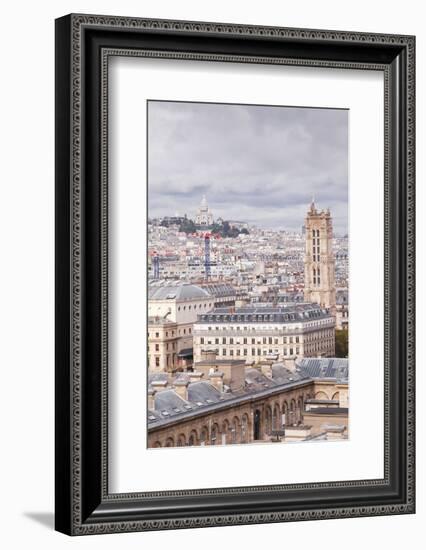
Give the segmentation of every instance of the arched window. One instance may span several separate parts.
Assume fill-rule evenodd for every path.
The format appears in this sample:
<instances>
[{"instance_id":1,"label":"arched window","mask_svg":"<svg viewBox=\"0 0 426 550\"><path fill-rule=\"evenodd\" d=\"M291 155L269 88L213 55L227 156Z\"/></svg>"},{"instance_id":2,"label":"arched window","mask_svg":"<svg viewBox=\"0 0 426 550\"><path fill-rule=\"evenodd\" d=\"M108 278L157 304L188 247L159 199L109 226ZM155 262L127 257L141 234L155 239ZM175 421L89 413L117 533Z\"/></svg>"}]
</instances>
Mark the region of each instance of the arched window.
<instances>
[{"instance_id":1,"label":"arched window","mask_svg":"<svg viewBox=\"0 0 426 550\"><path fill-rule=\"evenodd\" d=\"M188 446L193 446L197 445L197 434L195 430L192 430L188 439Z\"/></svg>"},{"instance_id":2,"label":"arched window","mask_svg":"<svg viewBox=\"0 0 426 550\"><path fill-rule=\"evenodd\" d=\"M181 447L186 445L186 439L184 434L180 434L178 438L177 445L179 447Z\"/></svg>"},{"instance_id":3,"label":"arched window","mask_svg":"<svg viewBox=\"0 0 426 550\"><path fill-rule=\"evenodd\" d=\"M220 444L219 437L219 429L217 424L212 425L210 441L211 445L218 445Z\"/></svg>"},{"instance_id":4,"label":"arched window","mask_svg":"<svg viewBox=\"0 0 426 550\"><path fill-rule=\"evenodd\" d=\"M200 440L200 445L208 445L209 443L208 438L208 429L207 427L203 427L201 431Z\"/></svg>"},{"instance_id":5,"label":"arched window","mask_svg":"<svg viewBox=\"0 0 426 550\"><path fill-rule=\"evenodd\" d=\"M272 411L270 406L267 406L266 409L266 430L265 430L267 435L270 435L272 430Z\"/></svg>"},{"instance_id":6,"label":"arched window","mask_svg":"<svg viewBox=\"0 0 426 550\"><path fill-rule=\"evenodd\" d=\"M280 410L279 404L276 403L274 407L273 427L277 430L281 429L281 425Z\"/></svg>"},{"instance_id":7,"label":"arched window","mask_svg":"<svg viewBox=\"0 0 426 550\"><path fill-rule=\"evenodd\" d=\"M229 440L230 430L229 425L229 421L225 419L222 425L222 434L221 443L224 445L228 444L230 442Z\"/></svg>"},{"instance_id":8,"label":"arched window","mask_svg":"<svg viewBox=\"0 0 426 550\"><path fill-rule=\"evenodd\" d=\"M244 414L242 418L241 427L241 443L247 443L249 440L248 427L249 429L249 423L247 414Z\"/></svg>"},{"instance_id":9,"label":"arched window","mask_svg":"<svg viewBox=\"0 0 426 550\"><path fill-rule=\"evenodd\" d=\"M238 433L239 422L237 417L236 416L233 420L232 424L231 433L231 441L233 444L237 443Z\"/></svg>"}]
</instances>

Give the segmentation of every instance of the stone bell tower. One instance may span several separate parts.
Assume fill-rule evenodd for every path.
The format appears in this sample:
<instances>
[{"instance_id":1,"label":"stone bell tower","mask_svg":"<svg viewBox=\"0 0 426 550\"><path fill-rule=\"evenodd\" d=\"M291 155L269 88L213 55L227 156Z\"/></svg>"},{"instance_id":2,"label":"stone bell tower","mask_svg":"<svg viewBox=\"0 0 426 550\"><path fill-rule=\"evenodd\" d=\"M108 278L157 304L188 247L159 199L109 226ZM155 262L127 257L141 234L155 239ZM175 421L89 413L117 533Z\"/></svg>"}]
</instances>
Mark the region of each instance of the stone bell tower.
<instances>
[{"instance_id":1,"label":"stone bell tower","mask_svg":"<svg viewBox=\"0 0 426 550\"><path fill-rule=\"evenodd\" d=\"M332 246L333 231L332 226L332 219L329 209L317 211L313 198L305 219L305 240L306 244L304 265L305 269L304 290L304 301L309 302L318 303L321 307L328 308L333 315L335 315L336 298L335 283L335 261Z\"/></svg>"}]
</instances>

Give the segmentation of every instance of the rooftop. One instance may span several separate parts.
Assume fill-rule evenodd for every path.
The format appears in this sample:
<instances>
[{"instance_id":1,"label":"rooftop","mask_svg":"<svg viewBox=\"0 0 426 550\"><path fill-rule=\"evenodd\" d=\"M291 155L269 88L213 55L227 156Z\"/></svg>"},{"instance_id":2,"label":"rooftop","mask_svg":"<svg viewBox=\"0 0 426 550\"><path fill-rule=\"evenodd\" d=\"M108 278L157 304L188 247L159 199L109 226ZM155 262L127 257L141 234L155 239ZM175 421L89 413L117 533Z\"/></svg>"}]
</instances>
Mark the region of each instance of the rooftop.
<instances>
[{"instance_id":1,"label":"rooftop","mask_svg":"<svg viewBox=\"0 0 426 550\"><path fill-rule=\"evenodd\" d=\"M157 285L153 284L149 285L148 298L150 300L177 300L179 301L184 300L207 299L211 296L208 291L196 285L186 284L185 283L179 284L173 283L175 284L165 284Z\"/></svg>"},{"instance_id":2,"label":"rooftop","mask_svg":"<svg viewBox=\"0 0 426 550\"><path fill-rule=\"evenodd\" d=\"M296 360L296 367L297 371L304 375L314 379L316 378L337 379L338 381L347 382L349 374L349 361L345 358L301 358Z\"/></svg>"},{"instance_id":3,"label":"rooftop","mask_svg":"<svg viewBox=\"0 0 426 550\"><path fill-rule=\"evenodd\" d=\"M245 384L243 389L231 392L229 387L225 387L224 391L220 391L210 382L208 378L191 381L191 372L173 374L161 373L150 373L148 379L148 390L155 389L155 382L166 381L170 389L163 389L157 392L154 397L155 408L148 411L148 429L160 427L205 413L211 412L220 408L235 406L241 403L273 394L282 392L286 388L298 387L311 381L315 378L309 375L309 369L300 367L295 371L288 369L281 363L272 363L270 375L266 376L259 368L245 366ZM313 409L310 414L344 414L348 410L337 407L333 408L320 408ZM186 400L177 394L172 386L181 382L188 383ZM314 361L337 361L334 372L341 374L337 367L340 361L346 362L346 374L348 370L347 360L334 359L320 359ZM215 362L220 369L221 364L231 362L219 360ZM328 369L325 374L332 374ZM208 360L205 364L211 364Z\"/></svg>"},{"instance_id":4,"label":"rooftop","mask_svg":"<svg viewBox=\"0 0 426 550\"><path fill-rule=\"evenodd\" d=\"M199 315L197 323L209 323L240 322L285 323L298 322L329 318L333 318L327 310L321 308L318 304L310 303L290 303L284 305L250 306L246 306L239 308L228 307L220 308L216 308L208 313Z\"/></svg>"}]
</instances>

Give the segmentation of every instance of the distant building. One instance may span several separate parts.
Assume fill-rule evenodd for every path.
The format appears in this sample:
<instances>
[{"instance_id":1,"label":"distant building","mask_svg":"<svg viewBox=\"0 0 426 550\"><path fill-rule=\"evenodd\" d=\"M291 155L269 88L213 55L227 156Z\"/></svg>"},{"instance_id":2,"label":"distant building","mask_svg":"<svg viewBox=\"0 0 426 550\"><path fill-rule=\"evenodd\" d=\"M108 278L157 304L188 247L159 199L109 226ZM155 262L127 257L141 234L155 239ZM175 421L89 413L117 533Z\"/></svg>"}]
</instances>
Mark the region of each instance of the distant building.
<instances>
[{"instance_id":1,"label":"distant building","mask_svg":"<svg viewBox=\"0 0 426 550\"><path fill-rule=\"evenodd\" d=\"M349 325L349 310L348 289L336 289L336 328L340 330L347 330Z\"/></svg>"},{"instance_id":2,"label":"distant building","mask_svg":"<svg viewBox=\"0 0 426 550\"><path fill-rule=\"evenodd\" d=\"M215 351L217 358L243 359L248 362L256 362L269 357L281 360L293 360L298 357L332 357L335 353L335 318L315 303L301 303L276 306L264 306L233 308L221 308L199 315L193 329L194 353L194 362L200 361L203 351L210 349Z\"/></svg>"},{"instance_id":3,"label":"distant building","mask_svg":"<svg viewBox=\"0 0 426 550\"><path fill-rule=\"evenodd\" d=\"M227 283L217 282L202 282L199 286L208 292L212 297L214 301L214 307L236 306L235 305L237 298L237 292L235 288L231 285Z\"/></svg>"},{"instance_id":4,"label":"distant building","mask_svg":"<svg viewBox=\"0 0 426 550\"><path fill-rule=\"evenodd\" d=\"M148 322L149 370L165 370L171 372L192 365L193 345L192 329L198 315L210 311L214 306L214 299L206 290L196 285L186 284L169 284L162 281L150 285L148 295Z\"/></svg>"},{"instance_id":5,"label":"distant building","mask_svg":"<svg viewBox=\"0 0 426 550\"><path fill-rule=\"evenodd\" d=\"M336 298L335 283L335 262L332 245L333 245L333 238L332 219L329 209L318 211L313 200L311 204L306 216L305 223L306 230L305 237L306 245L304 266L305 275L304 279L305 283L304 296L305 301L319 304L321 307L329 309L335 315Z\"/></svg>"},{"instance_id":6,"label":"distant building","mask_svg":"<svg viewBox=\"0 0 426 550\"><path fill-rule=\"evenodd\" d=\"M207 201L205 196L203 196L202 200L199 207L195 220L195 225L203 227L210 227L213 223L213 216L208 206Z\"/></svg>"}]
</instances>

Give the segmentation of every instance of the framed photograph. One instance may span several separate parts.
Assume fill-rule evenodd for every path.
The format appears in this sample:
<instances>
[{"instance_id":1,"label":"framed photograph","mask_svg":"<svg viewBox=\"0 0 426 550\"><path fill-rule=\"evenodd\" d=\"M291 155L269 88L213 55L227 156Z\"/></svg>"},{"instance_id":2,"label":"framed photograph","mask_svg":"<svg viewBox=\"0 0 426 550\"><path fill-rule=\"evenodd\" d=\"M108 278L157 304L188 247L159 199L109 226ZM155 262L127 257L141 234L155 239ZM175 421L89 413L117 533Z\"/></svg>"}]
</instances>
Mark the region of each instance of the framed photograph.
<instances>
[{"instance_id":1,"label":"framed photograph","mask_svg":"<svg viewBox=\"0 0 426 550\"><path fill-rule=\"evenodd\" d=\"M56 530L74 535L415 513L414 384L415 37L408 36L71 14L56 21Z\"/></svg>"}]
</instances>

